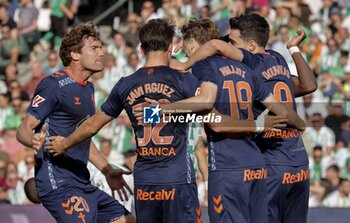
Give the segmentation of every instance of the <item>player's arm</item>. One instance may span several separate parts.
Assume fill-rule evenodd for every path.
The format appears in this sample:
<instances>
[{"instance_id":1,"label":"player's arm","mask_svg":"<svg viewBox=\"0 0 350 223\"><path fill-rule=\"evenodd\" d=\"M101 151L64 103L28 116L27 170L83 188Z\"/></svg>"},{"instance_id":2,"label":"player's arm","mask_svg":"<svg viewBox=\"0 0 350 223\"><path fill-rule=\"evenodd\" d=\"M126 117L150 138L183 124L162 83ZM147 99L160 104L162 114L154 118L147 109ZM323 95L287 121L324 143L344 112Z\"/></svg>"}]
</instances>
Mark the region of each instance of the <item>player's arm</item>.
<instances>
[{"instance_id":1,"label":"player's arm","mask_svg":"<svg viewBox=\"0 0 350 223\"><path fill-rule=\"evenodd\" d=\"M199 170L202 176L205 186L205 197L207 197L208 193L208 149L206 145L204 145L204 140L201 136L196 144L195 151L195 155L197 159L198 163ZM206 204L207 203L207 199L205 199Z\"/></svg>"},{"instance_id":2,"label":"player's arm","mask_svg":"<svg viewBox=\"0 0 350 223\"><path fill-rule=\"evenodd\" d=\"M16 139L21 143L26 146L34 149L35 155L39 150L44 142L46 137L46 125L43 125L41 132L37 133L34 132L35 128L37 128L41 122L40 120L45 120L49 115L53 109L59 106L59 102L58 98L59 92L57 83L53 78L47 77L40 82L37 87L26 114L22 122L17 130Z\"/></svg>"},{"instance_id":3,"label":"player's arm","mask_svg":"<svg viewBox=\"0 0 350 223\"><path fill-rule=\"evenodd\" d=\"M298 78L294 78L292 79L294 90L295 97L300 97L313 92L317 89L317 82L314 74L310 67L307 63L304 58L300 52L298 47L300 44L307 36L304 30L300 28L299 28L297 32L297 36L295 36L287 43L287 47L289 50L295 63L298 75Z\"/></svg>"},{"instance_id":4,"label":"player's arm","mask_svg":"<svg viewBox=\"0 0 350 223\"><path fill-rule=\"evenodd\" d=\"M72 134L65 138L58 136L53 136L49 138L49 142L45 143L45 148L51 153L55 156L62 154L67 150L73 146L93 136L106 124L113 119L100 110L91 117L84 121Z\"/></svg>"},{"instance_id":5,"label":"player's arm","mask_svg":"<svg viewBox=\"0 0 350 223\"><path fill-rule=\"evenodd\" d=\"M252 75L254 95L254 100L252 101L257 101L261 103L270 111L276 115L284 117L287 117L288 121L287 124L296 128L302 131L304 131L306 127L306 123L301 119L293 109L288 106L283 105L270 93L270 89L267 88L263 81L260 77L256 75Z\"/></svg>"},{"instance_id":6,"label":"player's arm","mask_svg":"<svg viewBox=\"0 0 350 223\"><path fill-rule=\"evenodd\" d=\"M34 129L40 124L40 121L35 118L34 116L27 114L17 130L17 132L16 136L17 140L25 146L34 149L34 153L36 154L40 148L43 143L43 140L45 140L46 127L44 125L41 133L37 134L34 133Z\"/></svg>"},{"instance_id":7,"label":"player's arm","mask_svg":"<svg viewBox=\"0 0 350 223\"><path fill-rule=\"evenodd\" d=\"M201 91L198 95L181 100L171 103L160 104L156 101L152 99L146 98L145 97L146 103L145 105L149 106L150 104L155 105L157 104L161 109L162 115L189 113L204 113L208 113L213 109L216 97L217 91L217 85L210 82L203 82L200 86ZM142 106L134 107L134 114L138 120L142 120L144 115Z\"/></svg>"},{"instance_id":8,"label":"player's arm","mask_svg":"<svg viewBox=\"0 0 350 223\"><path fill-rule=\"evenodd\" d=\"M288 122L287 116L283 116L277 115L278 116L273 116L262 114L255 120L246 120L234 119L233 117L221 114L215 108L210 112L222 117L221 122L217 123L216 122L208 123L208 127L209 127L215 132L221 133L226 132L236 133L251 132L260 132L265 131L276 128L281 128L286 127L286 123Z\"/></svg>"},{"instance_id":9,"label":"player's arm","mask_svg":"<svg viewBox=\"0 0 350 223\"><path fill-rule=\"evenodd\" d=\"M131 174L131 172L120 169L113 169L113 168L108 162L106 158L97 150L96 145L92 142L91 142L89 154L89 161L99 170L105 175L106 179L107 182L112 191L113 197L114 195L114 190L117 190L118 194L122 201L123 201L124 198L128 201L128 197L126 191L124 187L132 194L132 190L130 188L126 183L122 177L123 174ZM123 199L122 193L124 197Z\"/></svg>"},{"instance_id":10,"label":"player's arm","mask_svg":"<svg viewBox=\"0 0 350 223\"><path fill-rule=\"evenodd\" d=\"M195 63L208 57L217 54L222 54L222 55L237 61L242 62L244 57L244 56L241 50L231 44L225 42L221 40L214 39L207 42L200 47L185 63L181 63L175 60L171 61L170 65L173 69L182 70L186 70L192 67Z\"/></svg>"},{"instance_id":11,"label":"player's arm","mask_svg":"<svg viewBox=\"0 0 350 223\"><path fill-rule=\"evenodd\" d=\"M91 142L89 154L89 160L96 168L102 172L103 168L108 165L108 161L107 160L98 150L96 146L93 142Z\"/></svg>"},{"instance_id":12,"label":"player's arm","mask_svg":"<svg viewBox=\"0 0 350 223\"><path fill-rule=\"evenodd\" d=\"M270 95L263 101L261 101L262 104L273 113L276 115L280 116L287 117L288 121L287 124L296 128L302 131L304 131L306 127L306 125L305 121L300 118L296 112L287 106L283 105L272 95Z\"/></svg>"},{"instance_id":13,"label":"player's arm","mask_svg":"<svg viewBox=\"0 0 350 223\"><path fill-rule=\"evenodd\" d=\"M221 116L221 122L217 123L213 122L214 123L208 123L208 127L214 131L215 132L231 132L235 133L250 132L254 132L256 127L255 121L253 120L244 120L234 119L233 117L219 113L215 108L210 112L213 113L217 116Z\"/></svg>"},{"instance_id":14,"label":"player's arm","mask_svg":"<svg viewBox=\"0 0 350 223\"><path fill-rule=\"evenodd\" d=\"M179 101L174 103L161 105L162 110L163 114L173 114L178 112L182 113L187 110L193 113L199 113L197 112L207 113L211 111L214 106L215 101L217 96L218 87L218 83L216 77L216 70L213 69L212 63L213 59L209 59L200 61L193 66L192 71L193 74L182 75L181 88L186 99ZM198 92L198 85L201 88Z\"/></svg>"},{"instance_id":15,"label":"player's arm","mask_svg":"<svg viewBox=\"0 0 350 223\"><path fill-rule=\"evenodd\" d=\"M207 149L204 144L204 140L201 136L195 146L195 153L198 163L199 171L201 172L203 179L203 181L207 182L208 180L208 160L207 155L208 157L207 150Z\"/></svg>"},{"instance_id":16,"label":"player's arm","mask_svg":"<svg viewBox=\"0 0 350 223\"><path fill-rule=\"evenodd\" d=\"M61 137L56 137L54 136L49 138L49 142L45 143L45 148L51 153L55 156L59 155L63 153L68 149L74 145L83 141L95 135L102 127L120 114L123 108L121 100L119 93L120 86L122 83L123 78L118 81L118 83L114 87L111 92L109 96L102 106L100 110L91 117L86 120L69 136L65 138Z\"/></svg>"},{"instance_id":17,"label":"player's arm","mask_svg":"<svg viewBox=\"0 0 350 223\"><path fill-rule=\"evenodd\" d=\"M201 112L209 112L214 106L215 101L217 93L217 85L213 83L209 82L203 82L200 86L200 92L201 93L196 96L192 97L172 103L166 104L161 104L160 106L162 109L162 113L166 115L167 114L175 114L182 113L187 110L192 110L190 111L194 113Z\"/></svg>"}]
</instances>

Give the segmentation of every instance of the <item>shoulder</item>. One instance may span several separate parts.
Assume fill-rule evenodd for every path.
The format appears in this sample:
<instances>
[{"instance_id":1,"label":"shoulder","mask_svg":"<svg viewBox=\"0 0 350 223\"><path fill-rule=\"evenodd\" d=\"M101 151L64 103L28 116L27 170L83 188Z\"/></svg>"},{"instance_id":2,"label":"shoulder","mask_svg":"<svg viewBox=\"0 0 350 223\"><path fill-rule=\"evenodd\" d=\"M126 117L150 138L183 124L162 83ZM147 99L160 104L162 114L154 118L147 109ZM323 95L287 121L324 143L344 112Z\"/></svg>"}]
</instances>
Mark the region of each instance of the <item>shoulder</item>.
<instances>
[{"instance_id":1,"label":"shoulder","mask_svg":"<svg viewBox=\"0 0 350 223\"><path fill-rule=\"evenodd\" d=\"M272 58L278 61L278 63L280 63L285 66L289 69L286 61L284 57L278 52L274 50L267 50L267 51Z\"/></svg>"},{"instance_id":2,"label":"shoulder","mask_svg":"<svg viewBox=\"0 0 350 223\"><path fill-rule=\"evenodd\" d=\"M213 56L211 56L205 59L199 61L195 63L192 67L192 71L196 71L195 70L203 67L205 66L209 67L207 66L209 65L213 62L217 60L217 56L215 55Z\"/></svg>"},{"instance_id":3,"label":"shoulder","mask_svg":"<svg viewBox=\"0 0 350 223\"><path fill-rule=\"evenodd\" d=\"M94 84L89 81L87 81L87 87L92 88L90 89L94 90Z\"/></svg>"},{"instance_id":4,"label":"shoulder","mask_svg":"<svg viewBox=\"0 0 350 223\"><path fill-rule=\"evenodd\" d=\"M175 71L179 78L183 81L185 81L189 79L196 79L196 78L193 74L192 72L185 72L177 71L177 70Z\"/></svg>"},{"instance_id":5,"label":"shoulder","mask_svg":"<svg viewBox=\"0 0 350 223\"><path fill-rule=\"evenodd\" d=\"M168 71L171 77L174 77L182 80L185 79L189 78L194 77L193 73L190 71L182 71L170 68L171 67L166 67L166 68ZM192 69L193 71L193 66Z\"/></svg>"},{"instance_id":6,"label":"shoulder","mask_svg":"<svg viewBox=\"0 0 350 223\"><path fill-rule=\"evenodd\" d=\"M47 87L53 90L56 90L76 82L73 79L63 72L62 71L58 71L46 77L39 83L38 87L45 88ZM89 82L88 83L88 87L93 89L93 84Z\"/></svg>"},{"instance_id":7,"label":"shoulder","mask_svg":"<svg viewBox=\"0 0 350 223\"><path fill-rule=\"evenodd\" d=\"M58 81L58 80L55 76L51 75L48 76L42 79L38 85L38 87L44 87L57 88L59 86Z\"/></svg>"},{"instance_id":8,"label":"shoulder","mask_svg":"<svg viewBox=\"0 0 350 223\"><path fill-rule=\"evenodd\" d=\"M284 59L282 55L278 52L274 50L270 49L265 51L267 52L272 56L279 58L283 58Z\"/></svg>"},{"instance_id":9,"label":"shoulder","mask_svg":"<svg viewBox=\"0 0 350 223\"><path fill-rule=\"evenodd\" d=\"M241 48L238 49L242 51L240 52L242 52L244 56L249 56L249 58L258 58L258 54L255 54L245 49Z\"/></svg>"}]
</instances>

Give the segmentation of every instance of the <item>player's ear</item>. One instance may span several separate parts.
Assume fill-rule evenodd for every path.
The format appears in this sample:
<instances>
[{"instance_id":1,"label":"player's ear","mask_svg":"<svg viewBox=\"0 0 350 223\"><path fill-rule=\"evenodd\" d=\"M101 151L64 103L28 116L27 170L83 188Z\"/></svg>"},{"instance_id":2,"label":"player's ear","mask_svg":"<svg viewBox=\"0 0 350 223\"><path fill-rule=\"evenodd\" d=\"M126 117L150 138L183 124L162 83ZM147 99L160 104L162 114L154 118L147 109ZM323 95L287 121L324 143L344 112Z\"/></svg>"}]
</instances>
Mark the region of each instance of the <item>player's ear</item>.
<instances>
[{"instance_id":1,"label":"player's ear","mask_svg":"<svg viewBox=\"0 0 350 223\"><path fill-rule=\"evenodd\" d=\"M74 52L70 52L70 55L73 61L78 61L80 58L80 53Z\"/></svg>"},{"instance_id":2,"label":"player's ear","mask_svg":"<svg viewBox=\"0 0 350 223\"><path fill-rule=\"evenodd\" d=\"M193 52L194 48L195 41L194 38L191 38L189 41L189 45L188 43L190 51Z\"/></svg>"},{"instance_id":3,"label":"player's ear","mask_svg":"<svg viewBox=\"0 0 350 223\"><path fill-rule=\"evenodd\" d=\"M193 38L192 37L189 41L188 47L192 55L200 46L199 43Z\"/></svg>"},{"instance_id":4,"label":"player's ear","mask_svg":"<svg viewBox=\"0 0 350 223\"><path fill-rule=\"evenodd\" d=\"M143 47L142 46L141 44L140 48L143 55L146 56L146 53Z\"/></svg>"},{"instance_id":5,"label":"player's ear","mask_svg":"<svg viewBox=\"0 0 350 223\"><path fill-rule=\"evenodd\" d=\"M257 47L257 45L255 41L251 40L248 42L248 48L247 46L248 51L253 52L254 52Z\"/></svg>"},{"instance_id":6,"label":"player's ear","mask_svg":"<svg viewBox=\"0 0 350 223\"><path fill-rule=\"evenodd\" d=\"M170 43L167 50L171 55L173 50L173 45L174 44Z\"/></svg>"}]
</instances>

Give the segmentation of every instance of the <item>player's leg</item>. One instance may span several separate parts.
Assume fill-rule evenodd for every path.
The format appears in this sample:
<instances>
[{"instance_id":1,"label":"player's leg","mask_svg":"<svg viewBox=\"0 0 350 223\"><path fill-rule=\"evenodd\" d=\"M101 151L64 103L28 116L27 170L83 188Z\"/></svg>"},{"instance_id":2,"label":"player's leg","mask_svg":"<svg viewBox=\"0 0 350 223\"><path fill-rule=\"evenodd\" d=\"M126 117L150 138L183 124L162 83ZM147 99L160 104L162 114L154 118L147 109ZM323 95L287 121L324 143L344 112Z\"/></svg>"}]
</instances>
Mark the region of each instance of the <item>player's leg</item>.
<instances>
[{"instance_id":1,"label":"player's leg","mask_svg":"<svg viewBox=\"0 0 350 223\"><path fill-rule=\"evenodd\" d=\"M309 196L309 177L308 165L302 165L304 166L294 167L294 172L295 177L299 172L302 181L293 184L292 188L289 192L287 196L287 200L284 212L283 223L291 223L295 222L302 223L306 223L307 221L308 206Z\"/></svg>"},{"instance_id":2,"label":"player's leg","mask_svg":"<svg viewBox=\"0 0 350 223\"><path fill-rule=\"evenodd\" d=\"M111 222L112 223L136 223L136 219L135 217L131 215L126 215L128 216L124 216L116 220Z\"/></svg>"},{"instance_id":3,"label":"player's leg","mask_svg":"<svg viewBox=\"0 0 350 223\"><path fill-rule=\"evenodd\" d=\"M162 194L156 193L162 190L157 186L143 185L139 185L135 184L134 189L135 204L136 218L138 223L150 222L155 223L162 223L162 211L161 213L162 198L166 198L164 197L166 196L162 197Z\"/></svg>"},{"instance_id":4,"label":"player's leg","mask_svg":"<svg viewBox=\"0 0 350 223\"><path fill-rule=\"evenodd\" d=\"M174 195L173 199L170 199L163 201L163 222L170 223L179 223L177 222L186 223L194 223L192 222L201 223L202 221L202 217L198 197L197 187L195 183L189 184L184 184L169 186L162 187L167 191L173 190L175 194Z\"/></svg>"},{"instance_id":5,"label":"player's leg","mask_svg":"<svg viewBox=\"0 0 350 223\"><path fill-rule=\"evenodd\" d=\"M268 172L268 176L266 180L267 184L267 189L268 211L268 217L269 223L280 223L282 220L283 213L284 207L286 203L286 198L288 191L291 186L290 185L282 184L283 176L286 171L289 171L289 168L285 166L270 165L266 165L267 170Z\"/></svg>"},{"instance_id":6,"label":"player's leg","mask_svg":"<svg viewBox=\"0 0 350 223\"><path fill-rule=\"evenodd\" d=\"M127 223L126 219L134 220L135 223L135 219L127 209L116 200L112 197L106 193L96 188L94 192L92 197L97 201L97 207L98 211L97 220L98 223L108 223L112 222L119 223Z\"/></svg>"},{"instance_id":7,"label":"player's leg","mask_svg":"<svg viewBox=\"0 0 350 223\"><path fill-rule=\"evenodd\" d=\"M250 189L252 184L251 181L245 182L243 180L243 170L232 170L228 171L215 171L209 173L208 202L208 210L209 214L210 222L227 223L245 223L250 221L249 212L249 199Z\"/></svg>"},{"instance_id":8,"label":"player's leg","mask_svg":"<svg viewBox=\"0 0 350 223\"><path fill-rule=\"evenodd\" d=\"M266 179L258 179L253 181L253 184L251 189L249 205L250 213L250 222L253 223L267 223L268 221L268 210L267 191L267 183Z\"/></svg>"},{"instance_id":9,"label":"player's leg","mask_svg":"<svg viewBox=\"0 0 350 223\"><path fill-rule=\"evenodd\" d=\"M78 189L70 187L71 188L60 188L46 195L41 197L41 201L44 206L52 215L58 223L65 223L70 222L70 223L93 222L97 222L97 204L95 200L90 198L89 194L85 193Z\"/></svg>"}]
</instances>

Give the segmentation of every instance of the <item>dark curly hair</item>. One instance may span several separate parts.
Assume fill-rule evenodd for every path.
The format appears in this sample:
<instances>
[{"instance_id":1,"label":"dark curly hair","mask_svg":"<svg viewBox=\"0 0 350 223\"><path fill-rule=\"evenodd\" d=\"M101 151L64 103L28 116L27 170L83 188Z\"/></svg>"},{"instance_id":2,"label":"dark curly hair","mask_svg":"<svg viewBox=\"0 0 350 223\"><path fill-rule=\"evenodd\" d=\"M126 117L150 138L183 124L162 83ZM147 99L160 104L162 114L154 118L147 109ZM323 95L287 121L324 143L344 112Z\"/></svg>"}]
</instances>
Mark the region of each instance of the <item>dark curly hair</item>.
<instances>
[{"instance_id":1,"label":"dark curly hair","mask_svg":"<svg viewBox=\"0 0 350 223\"><path fill-rule=\"evenodd\" d=\"M72 59L70 53L73 52L80 53L82 48L84 47L85 42L84 40L90 37L92 37L100 41L99 34L96 30L94 25L91 21L86 23L82 23L75 26L70 32L65 34L62 40L62 41L59 54L61 60L64 66L68 66L71 63Z\"/></svg>"},{"instance_id":2,"label":"dark curly hair","mask_svg":"<svg viewBox=\"0 0 350 223\"><path fill-rule=\"evenodd\" d=\"M218 39L219 37L219 31L216 26L214 22L207 18L201 19L192 18L186 25L183 26L181 31L183 35L183 40L188 40L192 38L193 38L201 45L213 39Z\"/></svg>"}]
</instances>

